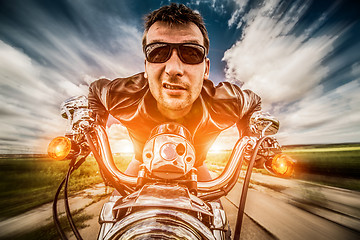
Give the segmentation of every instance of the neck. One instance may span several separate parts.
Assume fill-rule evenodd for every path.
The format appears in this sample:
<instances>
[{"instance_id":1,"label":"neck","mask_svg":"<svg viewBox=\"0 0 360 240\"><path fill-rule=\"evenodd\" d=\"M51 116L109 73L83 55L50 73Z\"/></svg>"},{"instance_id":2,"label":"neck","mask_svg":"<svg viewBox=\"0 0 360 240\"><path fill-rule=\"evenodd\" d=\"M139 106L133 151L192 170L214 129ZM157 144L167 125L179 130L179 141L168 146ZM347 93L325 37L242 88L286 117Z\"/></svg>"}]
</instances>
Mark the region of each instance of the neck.
<instances>
[{"instance_id":1,"label":"neck","mask_svg":"<svg viewBox=\"0 0 360 240\"><path fill-rule=\"evenodd\" d=\"M158 104L157 105L158 109L163 116L167 118L175 121L179 121L186 115L190 112L192 105L189 106L184 109L178 110L174 110L166 108Z\"/></svg>"}]
</instances>

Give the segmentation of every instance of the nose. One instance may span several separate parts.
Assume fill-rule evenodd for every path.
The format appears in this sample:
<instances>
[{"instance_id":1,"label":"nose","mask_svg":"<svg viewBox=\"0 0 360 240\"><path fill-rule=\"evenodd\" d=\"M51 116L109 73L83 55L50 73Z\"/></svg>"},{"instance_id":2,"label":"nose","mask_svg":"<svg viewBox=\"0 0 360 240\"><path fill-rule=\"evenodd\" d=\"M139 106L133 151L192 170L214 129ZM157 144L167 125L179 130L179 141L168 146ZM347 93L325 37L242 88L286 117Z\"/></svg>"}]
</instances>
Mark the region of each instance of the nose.
<instances>
[{"instance_id":1,"label":"nose","mask_svg":"<svg viewBox=\"0 0 360 240\"><path fill-rule=\"evenodd\" d=\"M182 61L181 61L179 57L176 49L173 49L170 59L166 62L165 63L165 72L170 76L182 76L184 72L184 65Z\"/></svg>"}]
</instances>

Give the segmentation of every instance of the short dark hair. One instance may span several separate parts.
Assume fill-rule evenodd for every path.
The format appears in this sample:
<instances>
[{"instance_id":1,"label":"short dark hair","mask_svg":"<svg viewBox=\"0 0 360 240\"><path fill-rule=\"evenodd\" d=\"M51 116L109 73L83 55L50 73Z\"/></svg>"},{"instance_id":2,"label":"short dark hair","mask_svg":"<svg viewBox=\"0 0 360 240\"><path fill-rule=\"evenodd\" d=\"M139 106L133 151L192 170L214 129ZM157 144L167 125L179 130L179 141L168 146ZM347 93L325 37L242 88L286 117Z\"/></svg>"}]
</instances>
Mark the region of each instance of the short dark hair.
<instances>
[{"instance_id":1,"label":"short dark hair","mask_svg":"<svg viewBox=\"0 0 360 240\"><path fill-rule=\"evenodd\" d=\"M170 26L174 24L186 24L191 22L195 24L200 30L203 36L204 40L204 46L206 49L207 54L209 50L209 40L208 33L206 28L202 16L198 12L191 9L183 4L172 3L169 5L163 6L156 10L150 13L145 17L144 32L142 41L143 49L146 44L146 35L151 26L156 22L160 21L168 23Z\"/></svg>"}]
</instances>

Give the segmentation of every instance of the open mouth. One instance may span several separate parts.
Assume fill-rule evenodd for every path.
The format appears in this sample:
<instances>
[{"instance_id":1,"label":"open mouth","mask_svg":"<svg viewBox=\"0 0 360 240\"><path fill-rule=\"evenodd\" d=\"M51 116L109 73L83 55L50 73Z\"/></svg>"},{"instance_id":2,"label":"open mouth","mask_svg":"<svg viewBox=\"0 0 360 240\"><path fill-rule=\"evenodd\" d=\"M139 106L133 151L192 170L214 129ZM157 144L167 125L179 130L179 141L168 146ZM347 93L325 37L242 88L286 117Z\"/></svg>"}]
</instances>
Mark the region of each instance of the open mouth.
<instances>
[{"instance_id":1,"label":"open mouth","mask_svg":"<svg viewBox=\"0 0 360 240\"><path fill-rule=\"evenodd\" d=\"M164 88L172 90L185 90L187 89L179 85L171 84L164 83L163 86Z\"/></svg>"}]
</instances>

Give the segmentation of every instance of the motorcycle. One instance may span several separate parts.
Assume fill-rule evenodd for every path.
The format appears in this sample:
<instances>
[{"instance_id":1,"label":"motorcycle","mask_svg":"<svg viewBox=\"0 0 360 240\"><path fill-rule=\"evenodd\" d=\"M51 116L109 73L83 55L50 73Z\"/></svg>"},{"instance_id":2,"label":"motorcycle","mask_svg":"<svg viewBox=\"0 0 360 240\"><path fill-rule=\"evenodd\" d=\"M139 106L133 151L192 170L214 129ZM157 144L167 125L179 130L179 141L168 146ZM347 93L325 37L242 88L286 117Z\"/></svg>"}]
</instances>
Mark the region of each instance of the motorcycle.
<instances>
[{"instance_id":1,"label":"motorcycle","mask_svg":"<svg viewBox=\"0 0 360 240\"><path fill-rule=\"evenodd\" d=\"M220 198L227 195L237 182L243 165L248 164L243 184L234 239L239 239L248 187L253 166L262 166L271 173L283 177L288 177L292 175L294 168L294 160L281 153L281 146L272 135L278 131L279 122L268 114L261 112L255 112L250 119L250 127L255 136L245 136L239 139L235 145L226 166L220 175L212 180L203 182L197 180L197 173L194 167L195 159L195 153L190 132L184 126L172 122L161 124L153 129L143 149L143 162L136 177L123 174L115 165L105 127L96 124L91 115L86 96L78 96L65 101L61 106L61 115L68 120L68 129L65 136L57 137L49 144L48 151L49 156L57 160L70 159L70 166L65 178L61 183L55 195L53 206L53 219L58 232L61 239L67 239L58 219L57 204L61 190L64 188L65 211L72 230L77 239L82 239L73 221L69 207L67 191L70 175L85 161L87 156L92 153L97 162L104 181L115 189L117 193L112 195L100 212L99 221L101 228L98 236L98 240L123 239L231 239L231 236L226 214L219 201Z\"/></svg>"}]
</instances>

